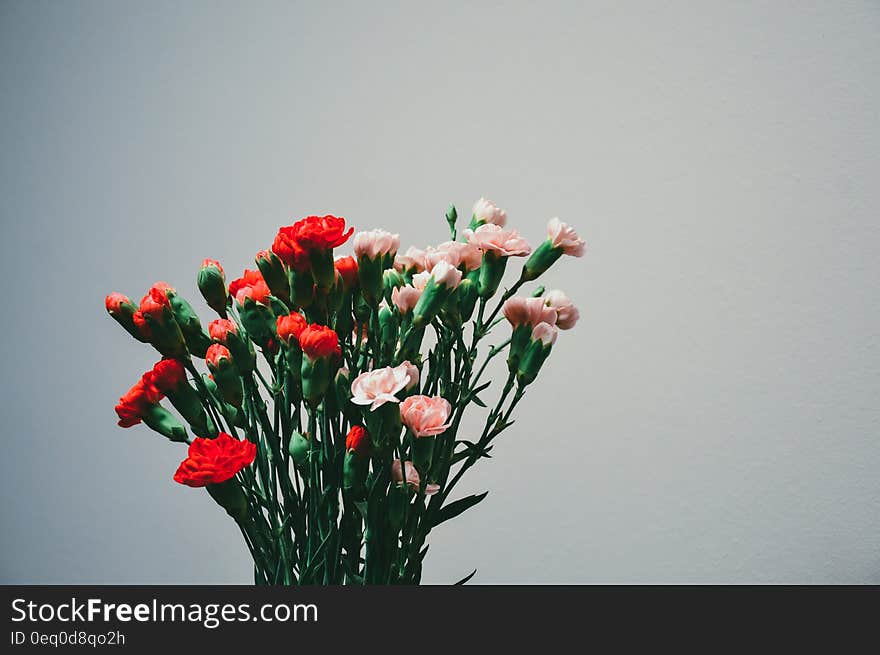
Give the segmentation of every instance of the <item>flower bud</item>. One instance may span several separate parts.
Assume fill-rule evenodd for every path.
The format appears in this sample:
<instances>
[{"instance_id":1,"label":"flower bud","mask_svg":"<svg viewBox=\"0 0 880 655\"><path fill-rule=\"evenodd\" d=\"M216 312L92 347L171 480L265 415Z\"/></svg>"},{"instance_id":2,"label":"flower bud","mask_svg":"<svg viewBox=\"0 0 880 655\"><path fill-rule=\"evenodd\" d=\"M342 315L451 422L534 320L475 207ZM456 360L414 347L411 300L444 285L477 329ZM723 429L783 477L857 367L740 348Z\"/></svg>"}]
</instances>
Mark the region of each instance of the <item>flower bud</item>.
<instances>
[{"instance_id":1,"label":"flower bud","mask_svg":"<svg viewBox=\"0 0 880 655\"><path fill-rule=\"evenodd\" d=\"M302 474L308 477L308 463L310 448L309 439L298 431L294 431L288 447L288 451L291 456L298 471Z\"/></svg>"},{"instance_id":2,"label":"flower bud","mask_svg":"<svg viewBox=\"0 0 880 655\"><path fill-rule=\"evenodd\" d=\"M346 289L350 289L355 288L358 284L358 266L357 261L354 257L348 256L337 258L334 263L334 267L341 278Z\"/></svg>"},{"instance_id":3,"label":"flower bud","mask_svg":"<svg viewBox=\"0 0 880 655\"><path fill-rule=\"evenodd\" d=\"M471 227L475 228L485 224L493 224L503 228L506 224L507 219L506 212L502 209L498 208L491 200L481 197L474 205L472 211L472 216Z\"/></svg>"},{"instance_id":4,"label":"flower bud","mask_svg":"<svg viewBox=\"0 0 880 655\"><path fill-rule=\"evenodd\" d=\"M255 262L270 292L289 307L291 303L290 294L290 288L288 276L283 264L279 257L269 250L262 250L255 255Z\"/></svg>"},{"instance_id":5,"label":"flower bud","mask_svg":"<svg viewBox=\"0 0 880 655\"><path fill-rule=\"evenodd\" d=\"M139 308L139 312L148 327L151 338L151 342L163 355L180 359L187 357L187 348L182 331L175 319L170 300L164 291L169 287L165 282L157 282L142 299Z\"/></svg>"},{"instance_id":6,"label":"flower bud","mask_svg":"<svg viewBox=\"0 0 880 655\"><path fill-rule=\"evenodd\" d=\"M165 285L163 290L171 305L172 312L175 320L180 327L189 352L198 357L203 357L211 342L207 334L203 330L199 319L195 311L189 303L172 287Z\"/></svg>"},{"instance_id":7,"label":"flower bud","mask_svg":"<svg viewBox=\"0 0 880 655\"><path fill-rule=\"evenodd\" d=\"M346 451L343 466L343 488L349 492L354 492L360 495L366 478L369 464L370 440L366 431L361 425L353 425L346 437Z\"/></svg>"},{"instance_id":8,"label":"flower bud","mask_svg":"<svg viewBox=\"0 0 880 655\"><path fill-rule=\"evenodd\" d=\"M299 342L304 355L301 368L303 397L313 404L317 404L329 386L333 368L338 365L338 359L342 356L337 333L328 327L315 324L310 324L299 334Z\"/></svg>"},{"instance_id":9,"label":"flower bud","mask_svg":"<svg viewBox=\"0 0 880 655\"><path fill-rule=\"evenodd\" d=\"M211 373L223 399L235 407L241 407L243 400L243 389L241 379L237 368L230 352L226 346L215 343L209 347L206 353L206 363Z\"/></svg>"},{"instance_id":10,"label":"flower bud","mask_svg":"<svg viewBox=\"0 0 880 655\"><path fill-rule=\"evenodd\" d=\"M441 309L446 300L461 281L463 273L445 261L439 261L431 271L430 277L413 311L413 328L420 328L429 324Z\"/></svg>"},{"instance_id":11,"label":"flower bud","mask_svg":"<svg viewBox=\"0 0 880 655\"><path fill-rule=\"evenodd\" d=\"M154 365L152 370L145 375L145 379L168 398L172 404L190 425L197 436L208 437L216 436L217 430L204 408L197 392L187 381L186 372L183 365L179 361L172 359L164 359Z\"/></svg>"},{"instance_id":12,"label":"flower bud","mask_svg":"<svg viewBox=\"0 0 880 655\"><path fill-rule=\"evenodd\" d=\"M532 331L531 338L520 361L517 373L517 381L520 387L524 387L534 381L538 374L542 365L549 355L558 333L557 328L549 323L539 323Z\"/></svg>"},{"instance_id":13,"label":"flower bud","mask_svg":"<svg viewBox=\"0 0 880 655\"><path fill-rule=\"evenodd\" d=\"M138 307L125 295L117 292L114 292L105 297L105 306L108 313L130 334L138 340L145 343L149 343L148 331L144 332L142 328L135 322L134 315L138 311Z\"/></svg>"},{"instance_id":14,"label":"flower bud","mask_svg":"<svg viewBox=\"0 0 880 655\"><path fill-rule=\"evenodd\" d=\"M218 261L206 258L202 263L197 278L198 287L207 304L225 319L228 300L224 270Z\"/></svg>"},{"instance_id":15,"label":"flower bud","mask_svg":"<svg viewBox=\"0 0 880 655\"><path fill-rule=\"evenodd\" d=\"M570 226L556 218L552 218L548 223L547 228L548 238L539 246L525 263L521 278L524 282L534 280L547 270L564 254L580 258L585 252L585 243Z\"/></svg>"}]
</instances>

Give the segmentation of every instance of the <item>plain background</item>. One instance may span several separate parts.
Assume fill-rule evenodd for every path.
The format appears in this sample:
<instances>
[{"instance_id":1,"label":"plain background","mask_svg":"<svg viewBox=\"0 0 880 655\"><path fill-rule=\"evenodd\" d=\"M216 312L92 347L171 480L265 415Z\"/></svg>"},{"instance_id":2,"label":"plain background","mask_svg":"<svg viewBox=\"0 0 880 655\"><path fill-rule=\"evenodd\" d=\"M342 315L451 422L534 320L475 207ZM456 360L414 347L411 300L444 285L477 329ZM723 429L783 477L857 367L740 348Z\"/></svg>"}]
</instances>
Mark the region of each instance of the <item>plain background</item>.
<instances>
[{"instance_id":1,"label":"plain background","mask_svg":"<svg viewBox=\"0 0 880 655\"><path fill-rule=\"evenodd\" d=\"M144 427L116 428L113 404L156 358L104 314L103 296L116 289L138 299L155 279L171 282L211 318L196 292L195 275L202 257L218 258L235 277L280 226L310 213L337 213L359 228L385 227L400 233L405 247L446 239L443 210L453 200L465 214L481 194L507 209L511 225L538 244L548 218L558 215L578 228L589 244L586 258L562 260L546 281L567 291L581 308L582 322L559 338L551 360L495 454L468 473L467 490L491 490L486 502L433 534L424 580L449 583L477 568L480 583L697 582L880 583L880 129L880 4L875 2L263 3L2 1L0 7L0 186L3 291L0 492L0 581L8 583L247 583L250 561L235 527L205 494L170 480L184 452Z\"/></svg>"}]
</instances>

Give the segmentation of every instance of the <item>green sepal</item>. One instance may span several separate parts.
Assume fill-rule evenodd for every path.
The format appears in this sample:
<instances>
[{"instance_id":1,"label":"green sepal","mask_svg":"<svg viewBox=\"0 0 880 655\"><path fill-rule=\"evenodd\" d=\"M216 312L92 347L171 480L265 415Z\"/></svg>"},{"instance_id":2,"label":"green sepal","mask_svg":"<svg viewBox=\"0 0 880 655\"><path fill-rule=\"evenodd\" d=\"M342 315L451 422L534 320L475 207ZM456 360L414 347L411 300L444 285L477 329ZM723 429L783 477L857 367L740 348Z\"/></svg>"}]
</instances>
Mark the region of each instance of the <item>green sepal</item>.
<instances>
[{"instance_id":1,"label":"green sepal","mask_svg":"<svg viewBox=\"0 0 880 655\"><path fill-rule=\"evenodd\" d=\"M522 388L535 380L544 362L549 355L552 348L549 344L545 346L541 340L531 340L526 348L524 353L521 359L517 373L517 382Z\"/></svg>"},{"instance_id":2,"label":"green sepal","mask_svg":"<svg viewBox=\"0 0 880 655\"><path fill-rule=\"evenodd\" d=\"M343 465L343 488L347 491L358 497L362 495L368 469L369 462L369 458L365 456L359 455L353 450L348 450L345 454Z\"/></svg>"},{"instance_id":3,"label":"green sepal","mask_svg":"<svg viewBox=\"0 0 880 655\"><path fill-rule=\"evenodd\" d=\"M226 345L229 350L237 368L242 374L247 375L255 369L256 365L256 354L251 341L245 339L239 334L230 331L227 335L226 340Z\"/></svg>"},{"instance_id":4,"label":"green sepal","mask_svg":"<svg viewBox=\"0 0 880 655\"><path fill-rule=\"evenodd\" d=\"M431 468L432 463L436 437L432 436L414 437L412 449L412 461L424 480Z\"/></svg>"},{"instance_id":5,"label":"green sepal","mask_svg":"<svg viewBox=\"0 0 880 655\"><path fill-rule=\"evenodd\" d=\"M309 259L311 270L315 285L321 292L325 294L334 286L335 280L335 271L333 259L332 250L326 249L314 249L309 252Z\"/></svg>"},{"instance_id":6,"label":"green sepal","mask_svg":"<svg viewBox=\"0 0 880 655\"><path fill-rule=\"evenodd\" d=\"M496 292L503 278L508 258L491 251L484 252L481 266L479 270L478 293L479 297L485 300L491 298Z\"/></svg>"},{"instance_id":7,"label":"green sepal","mask_svg":"<svg viewBox=\"0 0 880 655\"><path fill-rule=\"evenodd\" d=\"M263 348L267 347L270 340L276 336L276 317L270 308L249 298L244 298L244 304L239 306L239 314L243 325L250 339L256 344Z\"/></svg>"},{"instance_id":8,"label":"green sepal","mask_svg":"<svg viewBox=\"0 0 880 655\"><path fill-rule=\"evenodd\" d=\"M313 403L320 400L329 386L331 375L331 367L329 358L321 357L314 360L304 356L302 362L301 370L303 398Z\"/></svg>"},{"instance_id":9,"label":"green sepal","mask_svg":"<svg viewBox=\"0 0 880 655\"><path fill-rule=\"evenodd\" d=\"M119 312L108 312L112 318L124 328L129 334L142 343L149 343L149 339L145 338L140 332L133 319L134 312L139 308L132 303L119 303Z\"/></svg>"},{"instance_id":10,"label":"green sepal","mask_svg":"<svg viewBox=\"0 0 880 655\"><path fill-rule=\"evenodd\" d=\"M381 259L373 260L365 256L360 256L358 259L358 274L360 285L362 295L369 305L377 306L383 294L383 271Z\"/></svg>"},{"instance_id":11,"label":"green sepal","mask_svg":"<svg viewBox=\"0 0 880 655\"><path fill-rule=\"evenodd\" d=\"M312 275L308 270L304 271L297 271L289 268L288 272L290 283L290 287L293 294L292 303L296 306L305 309L309 307L314 300L315 294L315 284Z\"/></svg>"},{"instance_id":12,"label":"green sepal","mask_svg":"<svg viewBox=\"0 0 880 655\"><path fill-rule=\"evenodd\" d=\"M380 332L380 346L382 357L384 361L390 361L398 342L399 332L398 333L399 325L397 313L387 306L381 306L378 317Z\"/></svg>"},{"instance_id":13,"label":"green sepal","mask_svg":"<svg viewBox=\"0 0 880 655\"><path fill-rule=\"evenodd\" d=\"M201 437L212 438L217 435L217 430L204 408L197 392L185 379L177 388L167 394L168 399L181 415L189 424L195 434Z\"/></svg>"},{"instance_id":14,"label":"green sepal","mask_svg":"<svg viewBox=\"0 0 880 655\"><path fill-rule=\"evenodd\" d=\"M214 266L208 266L200 270L197 277L197 285L203 297L208 305L223 318L227 317L228 292L225 283L224 277L220 270Z\"/></svg>"},{"instance_id":15,"label":"green sepal","mask_svg":"<svg viewBox=\"0 0 880 655\"><path fill-rule=\"evenodd\" d=\"M451 294L452 290L444 285L437 284L433 277L430 277L413 311L413 328L421 328L427 326L435 317Z\"/></svg>"},{"instance_id":16,"label":"green sepal","mask_svg":"<svg viewBox=\"0 0 880 655\"><path fill-rule=\"evenodd\" d=\"M479 294L478 293L478 284L479 270L470 273L462 280L456 290L456 295L458 303L458 312L462 323L469 321L473 314Z\"/></svg>"},{"instance_id":17,"label":"green sepal","mask_svg":"<svg viewBox=\"0 0 880 655\"><path fill-rule=\"evenodd\" d=\"M549 239L541 243L532 253L524 265L521 277L523 281L531 281L537 278L547 270L561 257L564 252L562 248L558 248L553 246Z\"/></svg>"},{"instance_id":18,"label":"green sepal","mask_svg":"<svg viewBox=\"0 0 880 655\"><path fill-rule=\"evenodd\" d=\"M399 288L405 285L403 276L393 268L387 268L383 273L383 298L389 305L392 304L392 293L395 288Z\"/></svg>"},{"instance_id":19,"label":"green sepal","mask_svg":"<svg viewBox=\"0 0 880 655\"><path fill-rule=\"evenodd\" d=\"M141 418L144 423L149 427L160 434L175 442L186 442L188 438L185 427L180 423L176 417L158 404L150 404Z\"/></svg>"},{"instance_id":20,"label":"green sepal","mask_svg":"<svg viewBox=\"0 0 880 655\"><path fill-rule=\"evenodd\" d=\"M211 344L211 340L202 328L200 321L195 311L189 303L175 291L169 289L166 294L170 302L175 321L179 326L189 352L198 357L203 358L207 349Z\"/></svg>"},{"instance_id":21,"label":"green sepal","mask_svg":"<svg viewBox=\"0 0 880 655\"><path fill-rule=\"evenodd\" d=\"M532 330L530 324L523 324L513 328L507 361L509 372L516 373L519 369L520 361L530 341Z\"/></svg>"},{"instance_id":22,"label":"green sepal","mask_svg":"<svg viewBox=\"0 0 880 655\"><path fill-rule=\"evenodd\" d=\"M300 473L307 476L309 467L308 465L310 448L310 444L308 439L298 431L293 431L288 448L288 452L292 458L297 469Z\"/></svg>"},{"instance_id":23,"label":"green sepal","mask_svg":"<svg viewBox=\"0 0 880 655\"><path fill-rule=\"evenodd\" d=\"M256 264L271 293L283 302L288 305L290 304L290 284L288 276L282 261L272 251L267 251L266 257L255 257Z\"/></svg>"},{"instance_id":24,"label":"green sepal","mask_svg":"<svg viewBox=\"0 0 880 655\"><path fill-rule=\"evenodd\" d=\"M233 477L221 483L207 485L206 488L211 497L237 522L242 523L248 519L248 501L243 489L237 480Z\"/></svg>"}]
</instances>

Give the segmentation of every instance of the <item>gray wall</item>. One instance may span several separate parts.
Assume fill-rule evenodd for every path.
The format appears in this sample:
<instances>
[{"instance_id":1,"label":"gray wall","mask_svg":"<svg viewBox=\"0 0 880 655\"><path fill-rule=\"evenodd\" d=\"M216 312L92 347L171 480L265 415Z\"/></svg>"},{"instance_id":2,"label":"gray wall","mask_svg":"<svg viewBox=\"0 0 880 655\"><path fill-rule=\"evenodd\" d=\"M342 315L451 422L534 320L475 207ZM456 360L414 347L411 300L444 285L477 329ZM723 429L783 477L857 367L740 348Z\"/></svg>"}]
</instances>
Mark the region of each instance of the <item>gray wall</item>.
<instances>
[{"instance_id":1,"label":"gray wall","mask_svg":"<svg viewBox=\"0 0 880 655\"><path fill-rule=\"evenodd\" d=\"M559 214L588 238L588 257L563 261L548 279L576 299L584 317L575 330L562 334L547 369L492 459L473 469L467 488L492 491L484 504L434 535L426 581L449 582L477 567L479 582L880 582L880 303L878 299L880 183L880 6L876 3L284 3L4 2L0 6L0 200L5 311L0 346L3 457L0 461L0 582L39 583L248 582L248 557L235 528L203 493L170 481L183 452L143 427L119 430L112 406L155 357L104 316L103 295L117 289L138 297L157 278L196 298L196 266L208 255L237 273L270 241L278 225L312 212L334 212L363 228L382 226L400 232L405 245L444 239L442 212L450 199L466 210L483 193L496 200L529 240L540 241L547 218Z\"/></svg>"}]
</instances>

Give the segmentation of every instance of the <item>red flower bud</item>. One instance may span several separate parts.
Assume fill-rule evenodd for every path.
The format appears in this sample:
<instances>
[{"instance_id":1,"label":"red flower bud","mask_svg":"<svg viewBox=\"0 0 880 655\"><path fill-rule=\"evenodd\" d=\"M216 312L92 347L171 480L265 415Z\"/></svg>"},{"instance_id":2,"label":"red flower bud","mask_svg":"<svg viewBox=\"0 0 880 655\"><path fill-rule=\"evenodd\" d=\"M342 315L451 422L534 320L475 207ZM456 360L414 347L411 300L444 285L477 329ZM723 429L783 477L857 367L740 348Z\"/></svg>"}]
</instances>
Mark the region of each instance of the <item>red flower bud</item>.
<instances>
[{"instance_id":1,"label":"red flower bud","mask_svg":"<svg viewBox=\"0 0 880 655\"><path fill-rule=\"evenodd\" d=\"M357 261L354 257L348 256L337 259L334 264L336 270L342 278L345 286L348 289L356 287L358 283L358 266Z\"/></svg>"},{"instance_id":2,"label":"red flower bud","mask_svg":"<svg viewBox=\"0 0 880 655\"><path fill-rule=\"evenodd\" d=\"M219 271L220 275L225 277L225 273L223 268L221 264L217 261L212 259L207 258L203 260L203 261L200 267L200 271L209 268L215 268Z\"/></svg>"},{"instance_id":3,"label":"red flower bud","mask_svg":"<svg viewBox=\"0 0 880 655\"><path fill-rule=\"evenodd\" d=\"M140 335L148 342L152 339L152 334L149 325L146 320L143 313L139 309L132 314L132 319Z\"/></svg>"},{"instance_id":4,"label":"red flower bud","mask_svg":"<svg viewBox=\"0 0 880 655\"><path fill-rule=\"evenodd\" d=\"M118 314L121 310L121 305L126 305L133 306L133 304L127 296L118 292L114 292L106 296L105 301L105 306L108 313L112 314Z\"/></svg>"},{"instance_id":5,"label":"red flower bud","mask_svg":"<svg viewBox=\"0 0 880 655\"><path fill-rule=\"evenodd\" d=\"M167 395L174 392L181 384L185 382L186 374L184 366L178 361L174 359L163 359L155 364L152 370L144 375L144 381L163 394Z\"/></svg>"},{"instance_id":6,"label":"red flower bud","mask_svg":"<svg viewBox=\"0 0 880 655\"><path fill-rule=\"evenodd\" d=\"M291 314L277 317L276 330L279 339L289 346L292 340L298 340L300 335L307 326L305 318L300 314L295 312Z\"/></svg>"},{"instance_id":7,"label":"red flower bud","mask_svg":"<svg viewBox=\"0 0 880 655\"><path fill-rule=\"evenodd\" d=\"M174 291L167 283L161 282L156 282L150 289L140 302L139 310L143 315L160 322L164 320L166 310L171 311L171 305L170 300L167 295L167 290Z\"/></svg>"},{"instance_id":8,"label":"red flower bud","mask_svg":"<svg viewBox=\"0 0 880 655\"><path fill-rule=\"evenodd\" d=\"M341 356L341 350L336 332L328 327L316 324L311 324L300 333L299 338L300 345L304 353L308 358L313 360L321 358L327 358L333 356L337 357Z\"/></svg>"},{"instance_id":9,"label":"red flower bud","mask_svg":"<svg viewBox=\"0 0 880 655\"><path fill-rule=\"evenodd\" d=\"M203 487L207 485L221 483L234 477L239 471L253 463L257 453L256 445L249 441L241 441L222 431L215 439L197 437L189 447L187 459L182 462L173 477L176 482L193 487Z\"/></svg>"},{"instance_id":10,"label":"red flower bud","mask_svg":"<svg viewBox=\"0 0 880 655\"><path fill-rule=\"evenodd\" d=\"M220 369L227 365L224 362L232 363L232 358L230 352L227 347L219 343L215 343L210 346L206 352L205 358L207 365L212 371L215 370Z\"/></svg>"},{"instance_id":11,"label":"red flower bud","mask_svg":"<svg viewBox=\"0 0 880 655\"><path fill-rule=\"evenodd\" d=\"M347 434L345 443L347 451L353 451L360 456L364 456L368 454L370 449L370 444L368 435L366 431L362 426L354 425Z\"/></svg>"},{"instance_id":12,"label":"red flower bud","mask_svg":"<svg viewBox=\"0 0 880 655\"><path fill-rule=\"evenodd\" d=\"M142 418L151 405L159 403L163 397L162 393L146 380L144 376L121 398L115 409L119 418L118 425L122 427L131 427L141 422Z\"/></svg>"},{"instance_id":13,"label":"red flower bud","mask_svg":"<svg viewBox=\"0 0 880 655\"><path fill-rule=\"evenodd\" d=\"M212 340L221 344L227 345L227 334L238 334L237 326L234 322L228 319L216 319L209 324L208 329L210 337Z\"/></svg>"}]
</instances>

